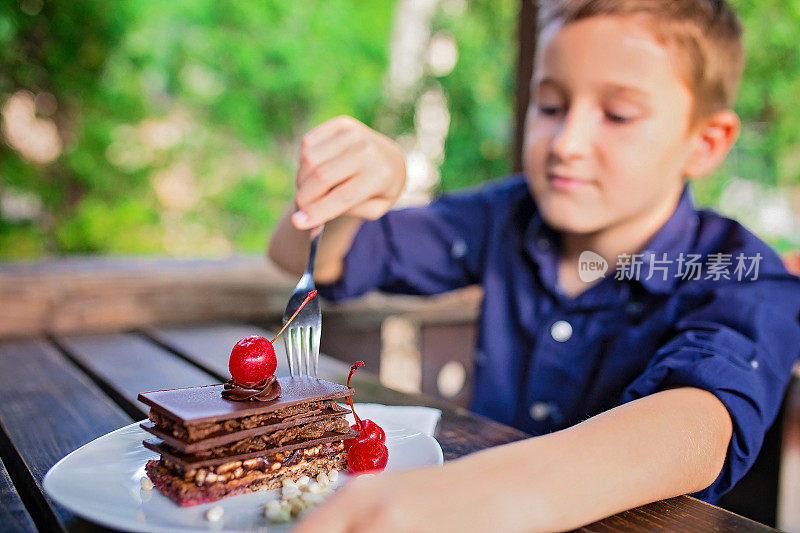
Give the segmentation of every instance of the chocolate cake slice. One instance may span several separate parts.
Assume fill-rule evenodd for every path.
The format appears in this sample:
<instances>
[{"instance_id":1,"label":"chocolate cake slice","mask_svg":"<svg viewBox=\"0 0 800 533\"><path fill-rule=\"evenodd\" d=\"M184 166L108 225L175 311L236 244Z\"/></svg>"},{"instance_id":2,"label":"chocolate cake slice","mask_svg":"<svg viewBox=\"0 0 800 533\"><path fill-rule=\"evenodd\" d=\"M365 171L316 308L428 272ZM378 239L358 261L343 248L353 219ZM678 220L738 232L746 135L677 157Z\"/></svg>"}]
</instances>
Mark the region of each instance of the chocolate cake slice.
<instances>
[{"instance_id":1,"label":"chocolate cake slice","mask_svg":"<svg viewBox=\"0 0 800 533\"><path fill-rule=\"evenodd\" d=\"M150 406L149 421L140 426L156 437L142 442L146 447L159 453L162 458L147 462L146 472L157 488L180 505L185 506L214 501L225 496L280 487L284 479L293 479L346 468L347 456L343 441L359 435L350 428L344 416L351 411L338 405L335 400L352 395L355 390L332 382L306 377L278 378L282 394L274 400L263 402L248 402L228 400L222 397L223 384L148 392L139 394L139 401Z\"/></svg>"}]
</instances>

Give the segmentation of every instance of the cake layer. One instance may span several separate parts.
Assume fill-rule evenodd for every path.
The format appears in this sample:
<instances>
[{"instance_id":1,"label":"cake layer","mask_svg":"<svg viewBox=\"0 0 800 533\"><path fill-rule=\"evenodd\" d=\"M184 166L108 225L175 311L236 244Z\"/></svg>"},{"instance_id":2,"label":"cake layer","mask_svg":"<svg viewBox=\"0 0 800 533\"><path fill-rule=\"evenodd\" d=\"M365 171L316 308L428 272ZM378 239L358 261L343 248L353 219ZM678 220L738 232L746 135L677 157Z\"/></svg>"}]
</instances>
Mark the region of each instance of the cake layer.
<instances>
[{"instance_id":1,"label":"cake layer","mask_svg":"<svg viewBox=\"0 0 800 533\"><path fill-rule=\"evenodd\" d=\"M348 387L324 380L304 376L302 377L282 377L278 378L282 391L280 397L269 402L247 401L233 401L224 399L221 395L223 384L145 392L138 394L139 401L150 406L152 411L165 416L185 426L207 423L270 413L280 409L304 403L341 398L353 395L355 391Z\"/></svg>"},{"instance_id":2,"label":"cake layer","mask_svg":"<svg viewBox=\"0 0 800 533\"><path fill-rule=\"evenodd\" d=\"M159 416L152 417L158 420L139 424L142 428L164 441L177 450L183 453L194 453L261 435L269 434L290 428L330 419L342 418L351 411L338 406L334 400L312 403L307 411L288 415L286 418L274 417L270 415L254 415L240 419L233 419L223 422L212 423L188 428L198 430L191 433L187 432L185 427L172 425ZM281 411L292 411L301 404ZM253 424L264 424L253 427ZM201 435L207 438L199 438Z\"/></svg>"},{"instance_id":3,"label":"cake layer","mask_svg":"<svg viewBox=\"0 0 800 533\"><path fill-rule=\"evenodd\" d=\"M329 418L317 420L267 433L244 438L233 442L229 442L216 446L211 446L200 449L191 449L187 450L174 447L169 440L165 440L166 444L186 457L202 458L219 457L228 457L233 455L259 451L268 452L287 443L307 441L335 433L343 435L349 434L350 427L343 415L339 415L335 418ZM192 446L208 442L203 441Z\"/></svg>"},{"instance_id":4,"label":"cake layer","mask_svg":"<svg viewBox=\"0 0 800 533\"><path fill-rule=\"evenodd\" d=\"M195 454L183 454L171 447L162 440L147 440L143 441L144 446L161 454L163 458L169 460L185 470L202 467L218 465L237 460L242 460L263 457L267 454L273 454L311 447L320 444L343 440L356 437L360 434L349 429L347 433L329 432L318 438L304 439L288 442L280 446L268 449L244 453L234 453L228 455L213 457L201 457Z\"/></svg>"},{"instance_id":5,"label":"cake layer","mask_svg":"<svg viewBox=\"0 0 800 533\"><path fill-rule=\"evenodd\" d=\"M279 488L285 478L296 480L304 475L313 477L322 472L345 469L347 462L347 453L342 446L339 450L332 449L326 452L320 444L317 453L297 461L286 464L279 462L268 463L278 468L255 468L245 469L241 465L222 474L215 474L210 479L210 473L200 469L184 472L175 469L170 463L163 460L151 460L146 465L146 473L153 483L161 492L181 506L189 506L216 501L227 496L271 489Z\"/></svg>"}]
</instances>

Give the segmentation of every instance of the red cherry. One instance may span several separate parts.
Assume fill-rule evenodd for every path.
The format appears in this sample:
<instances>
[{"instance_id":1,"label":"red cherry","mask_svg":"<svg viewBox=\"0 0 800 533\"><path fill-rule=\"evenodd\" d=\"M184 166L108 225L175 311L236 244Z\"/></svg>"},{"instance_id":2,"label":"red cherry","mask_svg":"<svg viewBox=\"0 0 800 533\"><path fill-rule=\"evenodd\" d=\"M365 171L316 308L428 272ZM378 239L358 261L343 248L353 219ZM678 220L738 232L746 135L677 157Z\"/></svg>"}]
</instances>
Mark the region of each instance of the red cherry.
<instances>
[{"instance_id":1,"label":"red cherry","mask_svg":"<svg viewBox=\"0 0 800 533\"><path fill-rule=\"evenodd\" d=\"M345 449L348 450L360 440L367 439L375 440L385 444L385 438L386 438L384 430L374 422L368 419L360 420L364 424L364 428L360 427L358 421L350 426L352 430L360 432L359 436L344 440Z\"/></svg>"},{"instance_id":2,"label":"red cherry","mask_svg":"<svg viewBox=\"0 0 800 533\"><path fill-rule=\"evenodd\" d=\"M385 470L388 460L388 449L382 442L368 438L362 438L352 446L348 452L348 466L352 472L357 473Z\"/></svg>"},{"instance_id":3,"label":"red cherry","mask_svg":"<svg viewBox=\"0 0 800 533\"><path fill-rule=\"evenodd\" d=\"M349 451L352 447L353 446L361 440L362 440L361 436L359 434L359 436L344 440L343 442L345 450L349 452Z\"/></svg>"},{"instance_id":4,"label":"red cherry","mask_svg":"<svg viewBox=\"0 0 800 533\"><path fill-rule=\"evenodd\" d=\"M374 422L368 419L363 419L362 421L364 426L363 429L356 423L351 425L351 429L362 432L361 433L360 437L365 437L385 443L386 437L384 430Z\"/></svg>"},{"instance_id":5,"label":"red cherry","mask_svg":"<svg viewBox=\"0 0 800 533\"><path fill-rule=\"evenodd\" d=\"M272 343L266 338L254 335L242 339L236 343L232 350L229 362L229 370L233 379L240 383L256 383L274 374L277 366L277 358Z\"/></svg>"},{"instance_id":6,"label":"red cherry","mask_svg":"<svg viewBox=\"0 0 800 533\"><path fill-rule=\"evenodd\" d=\"M357 437L344 440L345 449L348 450L348 465L353 472L382 471L388 462L388 448L384 445L385 433L382 428L370 420L361 420L356 413L352 398L348 395L346 402L352 411L356 422L350 427L361 434ZM350 387L352 377L360 366L364 366L364 361L357 361L351 368L346 385Z\"/></svg>"}]
</instances>

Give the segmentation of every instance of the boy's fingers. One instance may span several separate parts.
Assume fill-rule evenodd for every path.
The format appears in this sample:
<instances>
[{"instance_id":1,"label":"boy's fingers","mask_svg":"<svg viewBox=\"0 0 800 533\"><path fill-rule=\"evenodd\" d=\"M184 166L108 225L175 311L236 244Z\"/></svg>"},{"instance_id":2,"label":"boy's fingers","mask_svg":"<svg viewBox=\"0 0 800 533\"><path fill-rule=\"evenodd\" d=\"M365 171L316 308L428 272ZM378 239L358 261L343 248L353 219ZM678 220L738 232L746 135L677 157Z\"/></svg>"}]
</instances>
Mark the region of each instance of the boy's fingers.
<instances>
[{"instance_id":1,"label":"boy's fingers","mask_svg":"<svg viewBox=\"0 0 800 533\"><path fill-rule=\"evenodd\" d=\"M337 133L314 146L310 148L301 150L300 159L296 182L296 186L299 190L315 169L343 153L351 146L357 143L360 137L357 131L352 129L337 130Z\"/></svg>"},{"instance_id":2,"label":"boy's fingers","mask_svg":"<svg viewBox=\"0 0 800 533\"><path fill-rule=\"evenodd\" d=\"M376 197L360 204L351 209L348 214L360 218L370 220L374 220L379 218L389 210L392 204L391 201Z\"/></svg>"},{"instance_id":3,"label":"boy's fingers","mask_svg":"<svg viewBox=\"0 0 800 533\"><path fill-rule=\"evenodd\" d=\"M324 196L330 190L358 173L365 162L357 156L355 147L350 147L337 157L333 158L314 169L310 175L298 189L295 200L298 206L302 208Z\"/></svg>"},{"instance_id":4,"label":"boy's fingers","mask_svg":"<svg viewBox=\"0 0 800 533\"><path fill-rule=\"evenodd\" d=\"M327 138L336 134L339 130L347 128L359 123L355 118L342 115L329 120L309 130L302 138L302 148L305 149L314 146L323 141Z\"/></svg>"},{"instance_id":5,"label":"boy's fingers","mask_svg":"<svg viewBox=\"0 0 800 533\"><path fill-rule=\"evenodd\" d=\"M328 533L345 533L349 531L350 517L350 512L347 508L340 505L332 505L329 501L325 504L315 509L304 517L296 526L293 530L293 533L318 533L321 531Z\"/></svg>"},{"instance_id":6,"label":"boy's fingers","mask_svg":"<svg viewBox=\"0 0 800 533\"><path fill-rule=\"evenodd\" d=\"M292 216L292 220L295 226L301 230L309 229L329 221L343 214L359 203L370 197L371 193L365 190L358 180L351 179L344 182L332 189L329 193L315 201L303 207Z\"/></svg>"}]
</instances>

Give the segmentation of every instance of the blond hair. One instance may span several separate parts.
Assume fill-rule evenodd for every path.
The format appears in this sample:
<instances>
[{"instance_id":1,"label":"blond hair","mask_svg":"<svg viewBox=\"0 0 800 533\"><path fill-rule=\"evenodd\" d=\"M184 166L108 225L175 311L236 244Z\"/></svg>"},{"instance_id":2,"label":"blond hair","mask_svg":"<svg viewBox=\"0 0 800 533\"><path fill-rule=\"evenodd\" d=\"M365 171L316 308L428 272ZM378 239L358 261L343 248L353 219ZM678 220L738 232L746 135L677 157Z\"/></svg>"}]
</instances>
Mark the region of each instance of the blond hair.
<instances>
[{"instance_id":1,"label":"blond hair","mask_svg":"<svg viewBox=\"0 0 800 533\"><path fill-rule=\"evenodd\" d=\"M724 0L542 0L540 4L539 31L554 22L559 22L565 25L587 18L606 15L642 15L646 17L656 38L663 44L672 48L677 54L679 70L693 94L694 100L692 117L694 122L718 111L732 107L744 65L744 53L742 43L742 27L735 13Z\"/></svg>"}]
</instances>

